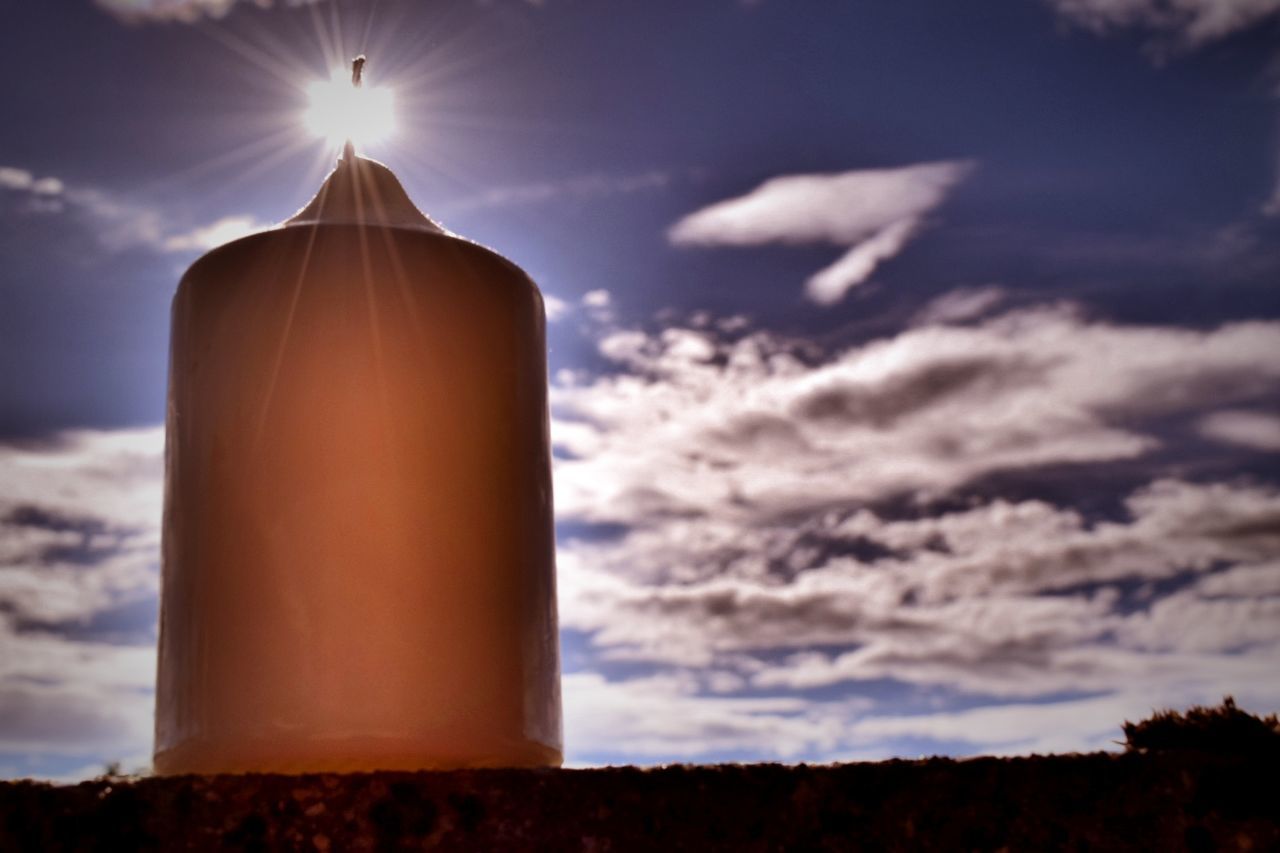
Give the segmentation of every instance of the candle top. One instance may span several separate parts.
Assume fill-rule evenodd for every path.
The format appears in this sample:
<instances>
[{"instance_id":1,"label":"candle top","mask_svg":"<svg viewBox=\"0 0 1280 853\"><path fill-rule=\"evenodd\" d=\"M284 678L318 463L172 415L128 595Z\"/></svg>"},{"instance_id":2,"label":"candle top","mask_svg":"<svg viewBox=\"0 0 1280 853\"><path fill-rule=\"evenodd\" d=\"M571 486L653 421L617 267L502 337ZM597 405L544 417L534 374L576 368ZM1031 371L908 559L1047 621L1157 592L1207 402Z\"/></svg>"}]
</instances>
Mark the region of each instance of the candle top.
<instances>
[{"instance_id":1,"label":"candle top","mask_svg":"<svg viewBox=\"0 0 1280 853\"><path fill-rule=\"evenodd\" d=\"M413 229L444 234L446 230L418 209L392 171L383 164L348 151L325 181L314 198L296 214L284 222L285 226L328 224L356 224Z\"/></svg>"}]
</instances>

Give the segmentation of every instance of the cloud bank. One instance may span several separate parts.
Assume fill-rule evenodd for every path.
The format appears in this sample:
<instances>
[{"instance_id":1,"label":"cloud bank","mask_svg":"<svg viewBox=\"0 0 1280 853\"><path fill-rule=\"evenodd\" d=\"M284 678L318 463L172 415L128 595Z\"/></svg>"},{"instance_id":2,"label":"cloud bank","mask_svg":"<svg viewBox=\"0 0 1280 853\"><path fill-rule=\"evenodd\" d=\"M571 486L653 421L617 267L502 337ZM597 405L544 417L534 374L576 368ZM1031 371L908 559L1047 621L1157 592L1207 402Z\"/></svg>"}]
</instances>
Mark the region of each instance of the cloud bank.
<instances>
[{"instance_id":1,"label":"cloud bank","mask_svg":"<svg viewBox=\"0 0 1280 853\"><path fill-rule=\"evenodd\" d=\"M45 760L66 761L98 773L106 761L122 760L132 767L144 761L150 750L162 471L163 431L155 429L103 432L75 431L37 442L0 444L0 645L7 650L0 660L0 753L28 753Z\"/></svg>"},{"instance_id":2,"label":"cloud bank","mask_svg":"<svg viewBox=\"0 0 1280 853\"><path fill-rule=\"evenodd\" d=\"M556 501L564 512L601 522L712 515L727 506L763 512L796 512L835 500L866 501L901 493L938 495L997 472L1045 466L1135 459L1162 446L1160 437L1140 427L1145 421L1263 397L1280 389L1280 366L1268 355L1280 350L1280 323L1240 322L1206 332L1169 328L1120 326L1090 320L1071 304L1012 311L971 326L922 326L833 355L808 353L805 345L759 332L726 342L707 329L671 328L657 334L618 330L601 340L600 352L627 370L590 384L552 389L563 456Z\"/></svg>"},{"instance_id":3,"label":"cloud bank","mask_svg":"<svg viewBox=\"0 0 1280 853\"><path fill-rule=\"evenodd\" d=\"M693 759L737 748L756 758L827 760L882 757L910 750L1008 753L1113 748L1120 719L1144 716L1154 707L1216 701L1227 691L1263 710L1280 702L1280 490L1257 483L1197 481L1162 473L1157 457L1190 426L1199 431L1218 413L1280 392L1280 373L1264 362L1280 341L1280 323L1239 323L1204 331L1103 323L1070 305L1040 306L982 318L1000 301L998 288L949 293L919 313L915 328L834 353L763 332L726 332L714 322L647 332L616 329L599 346L620 370L554 387L562 624L583 645L586 663L566 680L566 703L590 708L591 725L567 728L574 749L590 754L609 749L605 733L640 729L655 760ZM1002 497L982 484L1011 475L1029 482L1062 483L1056 498ZM1114 492L1116 507L1089 513L1075 503ZM1138 485L1106 484L1109 465L1129 474Z\"/></svg>"},{"instance_id":4,"label":"cloud bank","mask_svg":"<svg viewBox=\"0 0 1280 853\"><path fill-rule=\"evenodd\" d=\"M1269 432L1260 402L1280 392L1280 322L1235 323L1204 331L1108 323L1065 303L997 312L999 290L983 288L945 294L898 334L830 351L714 317L652 333L612 328L598 344L614 370L566 376L552 387L568 754L571 763L721 759L838 760L933 752L969 754L1110 748L1122 721L1160 706L1214 701L1230 691L1248 708L1280 705L1280 489L1247 479L1217 480L1157 461L1170 443L1208 436L1250 453ZM67 433L42 442L0 445L0 640L18 652L0 665L0 748L82 763L145 755L149 749L162 441L160 429ZM1039 497L983 487L994 477L1063 485ZM1114 492L1116 505L1100 510L1076 499Z\"/></svg>"},{"instance_id":5,"label":"cloud bank","mask_svg":"<svg viewBox=\"0 0 1280 853\"><path fill-rule=\"evenodd\" d=\"M970 173L973 167L969 162L951 161L888 169L859 170L842 173L782 176L770 179L746 195L716 203L684 217L669 229L670 242L683 246L751 246L775 243L792 244L827 243L848 248L847 253L832 265L812 276L806 284L807 296L820 304L838 303L850 289L866 281L880 263L897 255L924 224L926 216L942 204L954 187Z\"/></svg>"}]
</instances>

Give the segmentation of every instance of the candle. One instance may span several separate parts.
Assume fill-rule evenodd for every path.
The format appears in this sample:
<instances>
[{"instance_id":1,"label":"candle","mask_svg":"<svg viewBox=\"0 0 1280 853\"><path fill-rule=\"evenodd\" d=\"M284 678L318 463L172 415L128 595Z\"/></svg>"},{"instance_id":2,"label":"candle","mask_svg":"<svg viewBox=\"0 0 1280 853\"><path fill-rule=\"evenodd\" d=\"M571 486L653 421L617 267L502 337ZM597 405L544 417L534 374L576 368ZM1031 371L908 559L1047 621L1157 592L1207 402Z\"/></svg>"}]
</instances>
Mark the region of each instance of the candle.
<instances>
[{"instance_id":1,"label":"candle","mask_svg":"<svg viewBox=\"0 0 1280 853\"><path fill-rule=\"evenodd\" d=\"M290 772L559 765L562 752L543 304L536 286L519 268L492 251L445 232L416 208L388 167L355 155L350 146L313 201L281 227L222 246L199 259L183 277L173 303L155 759L157 773Z\"/></svg>"}]
</instances>

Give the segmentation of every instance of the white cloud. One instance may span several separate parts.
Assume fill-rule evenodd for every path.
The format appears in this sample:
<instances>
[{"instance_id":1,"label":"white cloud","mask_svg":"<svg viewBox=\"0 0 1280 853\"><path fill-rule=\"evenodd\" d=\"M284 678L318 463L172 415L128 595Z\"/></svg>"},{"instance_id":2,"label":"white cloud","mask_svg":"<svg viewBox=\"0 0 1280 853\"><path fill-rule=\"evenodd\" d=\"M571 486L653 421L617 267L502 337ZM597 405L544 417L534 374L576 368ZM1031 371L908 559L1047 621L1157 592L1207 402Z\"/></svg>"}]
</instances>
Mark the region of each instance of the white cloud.
<instances>
[{"instance_id":1,"label":"white cloud","mask_svg":"<svg viewBox=\"0 0 1280 853\"><path fill-rule=\"evenodd\" d=\"M572 310L572 306L564 300L551 294L543 292L543 299L546 318L547 322L555 322L562 318Z\"/></svg>"},{"instance_id":2,"label":"white cloud","mask_svg":"<svg viewBox=\"0 0 1280 853\"><path fill-rule=\"evenodd\" d=\"M59 213L65 208L64 195L65 186L60 179L53 177L37 178L28 170L11 167L0 167L0 189L17 195L26 202L19 209L26 213Z\"/></svg>"},{"instance_id":3,"label":"white cloud","mask_svg":"<svg viewBox=\"0 0 1280 853\"><path fill-rule=\"evenodd\" d=\"M757 245L774 242L793 243L827 242L845 246L862 240L891 224L920 215L941 203L950 189L971 170L969 163L943 162L888 169L858 170L843 173L783 176L770 179L747 195L714 204L685 217L670 229L673 242L689 245Z\"/></svg>"},{"instance_id":4,"label":"white cloud","mask_svg":"<svg viewBox=\"0 0 1280 853\"><path fill-rule=\"evenodd\" d=\"M33 175L28 171L11 167L0 167L0 187L10 190L19 191L31 190L34 180Z\"/></svg>"},{"instance_id":5,"label":"white cloud","mask_svg":"<svg viewBox=\"0 0 1280 853\"><path fill-rule=\"evenodd\" d=\"M1077 23L1096 31L1135 27L1173 35L1186 47L1197 47L1259 24L1280 12L1280 0L1049 0L1059 13Z\"/></svg>"},{"instance_id":6,"label":"white cloud","mask_svg":"<svg viewBox=\"0 0 1280 853\"><path fill-rule=\"evenodd\" d=\"M1273 452L1280 451L1280 416L1252 411L1227 410L1210 414L1201 419L1198 425L1202 434L1213 439L1254 449Z\"/></svg>"},{"instance_id":7,"label":"white cloud","mask_svg":"<svg viewBox=\"0 0 1280 853\"><path fill-rule=\"evenodd\" d=\"M162 245L165 250L175 252L208 250L248 235L272 227L269 223L259 222L255 217L244 215L226 216L210 225L201 226L184 233L171 235L165 238Z\"/></svg>"},{"instance_id":8,"label":"white cloud","mask_svg":"<svg viewBox=\"0 0 1280 853\"><path fill-rule=\"evenodd\" d=\"M65 187L61 180L51 177L46 177L33 182L30 188L32 192L38 195L53 196L59 195L64 191Z\"/></svg>"},{"instance_id":9,"label":"white cloud","mask_svg":"<svg viewBox=\"0 0 1280 853\"><path fill-rule=\"evenodd\" d=\"M849 247L849 251L833 265L815 274L806 285L809 297L822 304L836 303L853 287L865 281L882 261L897 255L924 223L925 219L972 170L971 162L950 161L887 169L858 170L843 173L782 176L770 179L748 194L711 205L684 217L669 230L669 237L675 245L748 246L776 243L796 244L825 243Z\"/></svg>"}]
</instances>

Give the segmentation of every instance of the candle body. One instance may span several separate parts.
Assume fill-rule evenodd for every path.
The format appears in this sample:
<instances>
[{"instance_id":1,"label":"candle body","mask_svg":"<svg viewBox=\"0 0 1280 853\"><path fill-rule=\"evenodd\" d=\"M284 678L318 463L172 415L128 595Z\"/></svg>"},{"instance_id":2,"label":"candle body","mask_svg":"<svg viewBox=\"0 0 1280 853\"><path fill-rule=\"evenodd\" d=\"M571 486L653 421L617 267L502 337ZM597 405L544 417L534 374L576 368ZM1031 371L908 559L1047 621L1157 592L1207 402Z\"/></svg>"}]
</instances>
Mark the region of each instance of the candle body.
<instances>
[{"instance_id":1,"label":"candle body","mask_svg":"<svg viewBox=\"0 0 1280 853\"><path fill-rule=\"evenodd\" d=\"M291 226L238 241L202 257L184 277L173 305L155 765L158 773L285 772L558 765L562 756L543 302L535 286L518 268L486 249L445 234L376 225L317 223Z\"/></svg>"}]
</instances>

